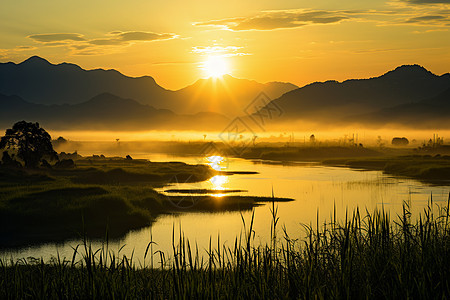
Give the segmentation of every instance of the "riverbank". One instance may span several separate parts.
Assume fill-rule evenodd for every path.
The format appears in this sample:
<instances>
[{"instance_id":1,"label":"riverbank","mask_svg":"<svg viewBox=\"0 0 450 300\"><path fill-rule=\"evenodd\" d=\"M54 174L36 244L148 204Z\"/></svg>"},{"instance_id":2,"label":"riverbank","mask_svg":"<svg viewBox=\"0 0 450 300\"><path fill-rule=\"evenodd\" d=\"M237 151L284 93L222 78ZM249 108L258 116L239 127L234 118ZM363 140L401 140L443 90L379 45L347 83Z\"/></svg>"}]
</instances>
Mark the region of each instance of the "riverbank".
<instances>
[{"instance_id":1,"label":"riverbank","mask_svg":"<svg viewBox=\"0 0 450 300\"><path fill-rule=\"evenodd\" d=\"M450 156L444 155L445 156L437 155L433 156L429 155L410 155L406 156L384 157L366 158L344 159L335 159L322 161L325 165L342 166L359 169L370 170L379 170L391 175L412 178L433 183L450 184Z\"/></svg>"},{"instance_id":2,"label":"riverbank","mask_svg":"<svg viewBox=\"0 0 450 300\"><path fill-rule=\"evenodd\" d=\"M289 163L294 162L319 162L325 165L343 167L348 167L358 169L383 171L384 173L396 176L412 178L431 183L446 184L450 184L450 156L449 147L445 146L430 148L431 147L417 148L389 148L375 149L360 147L351 147L328 146L324 147L304 147L292 148L286 147L268 148L270 147L248 149L240 155L242 158L253 159L259 159L263 161Z\"/></svg>"}]
</instances>

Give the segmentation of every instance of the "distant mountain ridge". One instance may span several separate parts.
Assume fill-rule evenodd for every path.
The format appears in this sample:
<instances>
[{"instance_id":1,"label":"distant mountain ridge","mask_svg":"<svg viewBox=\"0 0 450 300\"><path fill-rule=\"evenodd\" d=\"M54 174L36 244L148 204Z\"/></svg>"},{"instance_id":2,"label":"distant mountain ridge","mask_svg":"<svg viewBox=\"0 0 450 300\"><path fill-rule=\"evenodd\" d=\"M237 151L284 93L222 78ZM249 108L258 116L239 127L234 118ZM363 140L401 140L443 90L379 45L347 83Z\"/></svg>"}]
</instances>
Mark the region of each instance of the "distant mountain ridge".
<instances>
[{"instance_id":1,"label":"distant mountain ridge","mask_svg":"<svg viewBox=\"0 0 450 300\"><path fill-rule=\"evenodd\" d=\"M128 77L115 70L105 70L101 69L89 70L85 70L75 64L63 63L56 65L52 64L46 60L37 56L34 56L18 64L10 62L0 64L0 93L7 95L17 95L31 102L38 104L71 104L80 103L97 95L104 92L108 92L121 96L124 94L131 93L130 98L143 94L151 95L157 99L162 99L163 95L168 91L157 84L153 78L149 76L134 78Z\"/></svg>"},{"instance_id":2,"label":"distant mountain ridge","mask_svg":"<svg viewBox=\"0 0 450 300\"><path fill-rule=\"evenodd\" d=\"M8 96L0 94L0 128L10 127L14 123L21 120L37 121L49 129L66 130L144 130L159 129L170 130L187 128L201 130L206 127L211 128L212 123L219 130L228 124L229 119L222 115L213 113L205 113L190 115L179 115L169 110L163 109L157 109L151 106L141 104L131 99L124 99L109 93L102 93L85 102L77 104L49 105L31 103L17 96Z\"/></svg>"},{"instance_id":3,"label":"distant mountain ridge","mask_svg":"<svg viewBox=\"0 0 450 300\"><path fill-rule=\"evenodd\" d=\"M410 127L431 128L450 128L450 87L448 89L434 97L417 102L404 104L382 109L371 113L353 116L344 121L369 124L373 127L379 127L383 125L391 124L392 125L399 124Z\"/></svg>"},{"instance_id":4,"label":"distant mountain ridge","mask_svg":"<svg viewBox=\"0 0 450 300\"><path fill-rule=\"evenodd\" d=\"M334 126L358 124L381 127L390 124L427 128L443 126L450 129L450 122L448 116L450 104L450 74L436 75L419 65L403 65L380 76L366 79L350 79L342 82L332 81L310 83L300 88L288 83L274 82L263 84L250 80L240 79L227 75L220 80L211 78L198 80L193 84L177 91L166 90L158 85L152 77L147 76L136 78L128 77L114 70L84 70L77 65L65 63L54 65L39 57L32 57L20 64L8 63L0 64L0 125L5 127L18 120L36 121L58 129L144 130L150 129L223 130L236 115L243 116L245 109L262 90L272 100L269 105L275 105L282 110L281 117L269 121L265 129L272 124L284 129L302 122L324 126ZM255 122L249 118L242 118L246 122ZM294 130L307 128L288 128Z\"/></svg>"},{"instance_id":5,"label":"distant mountain ridge","mask_svg":"<svg viewBox=\"0 0 450 300\"><path fill-rule=\"evenodd\" d=\"M331 122L347 118L351 116L367 114L386 108L417 102L434 97L450 88L450 73L439 76L432 73L419 65L403 65L380 76L367 79L352 79L341 82L334 81L316 82L286 93L282 96L272 101L272 105L276 105L283 110L282 120L300 119L305 121L312 120L316 122Z\"/></svg>"},{"instance_id":6,"label":"distant mountain ridge","mask_svg":"<svg viewBox=\"0 0 450 300\"><path fill-rule=\"evenodd\" d=\"M190 114L206 111L234 115L240 114L245 106L262 91L267 93L271 98L277 98L286 92L296 88L294 84L277 82L263 84L253 81L225 76L223 81L217 79L217 84L204 84L214 79L199 80L193 84L177 91L168 90L158 85L151 76L135 77L128 77L115 70L105 70L101 69L85 70L75 64L63 63L55 65L40 57L34 56L18 64L12 63L0 63L0 93L7 95L17 95L30 102L38 104L77 104L105 92L124 98L134 99L142 104L147 104L157 108L170 109L177 113ZM224 88L217 89L218 86L226 86L227 93L223 93ZM215 103L214 107L209 105Z\"/></svg>"}]
</instances>

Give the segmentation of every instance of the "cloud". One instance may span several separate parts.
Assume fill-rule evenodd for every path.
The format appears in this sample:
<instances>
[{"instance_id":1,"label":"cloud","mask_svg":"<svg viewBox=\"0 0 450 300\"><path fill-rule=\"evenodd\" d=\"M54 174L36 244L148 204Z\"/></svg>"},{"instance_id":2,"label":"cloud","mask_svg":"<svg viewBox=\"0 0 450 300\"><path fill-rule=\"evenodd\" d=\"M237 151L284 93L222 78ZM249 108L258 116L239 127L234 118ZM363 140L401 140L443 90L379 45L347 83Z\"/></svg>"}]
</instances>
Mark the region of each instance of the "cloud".
<instances>
[{"instance_id":1,"label":"cloud","mask_svg":"<svg viewBox=\"0 0 450 300\"><path fill-rule=\"evenodd\" d=\"M432 32L446 32L450 30L448 29L436 28L438 29L430 29L422 31L413 31L414 34L424 34Z\"/></svg>"},{"instance_id":2,"label":"cloud","mask_svg":"<svg viewBox=\"0 0 450 300\"><path fill-rule=\"evenodd\" d=\"M441 25L450 24L450 18L449 16L437 15L423 15L425 16L414 17L409 19L404 22L407 23L414 23L420 25Z\"/></svg>"},{"instance_id":3,"label":"cloud","mask_svg":"<svg viewBox=\"0 0 450 300\"><path fill-rule=\"evenodd\" d=\"M18 46L14 48L18 51L23 51L34 50L37 48L33 46Z\"/></svg>"},{"instance_id":4,"label":"cloud","mask_svg":"<svg viewBox=\"0 0 450 300\"><path fill-rule=\"evenodd\" d=\"M188 61L162 61L160 62L155 62L150 64L155 65L171 65L188 64L193 64L196 62Z\"/></svg>"},{"instance_id":5,"label":"cloud","mask_svg":"<svg viewBox=\"0 0 450 300\"><path fill-rule=\"evenodd\" d=\"M31 51L33 51L38 48L31 46L23 45L21 46L17 46L13 48L5 49L1 49L0 47L0 58L7 58L10 60L12 60L14 58L23 58L24 52Z\"/></svg>"},{"instance_id":6,"label":"cloud","mask_svg":"<svg viewBox=\"0 0 450 300\"><path fill-rule=\"evenodd\" d=\"M252 55L249 53L245 53L240 51L238 51L244 47L230 46L221 46L215 45L213 46L200 46L192 47L192 51L190 52L203 55L218 55L228 57L237 56Z\"/></svg>"},{"instance_id":7,"label":"cloud","mask_svg":"<svg viewBox=\"0 0 450 300\"><path fill-rule=\"evenodd\" d=\"M149 41L162 40L171 39L175 37L175 36L176 35L167 33L161 34L151 32L133 31L129 31L131 32L127 32L115 33L119 39L123 40L124 41Z\"/></svg>"},{"instance_id":8,"label":"cloud","mask_svg":"<svg viewBox=\"0 0 450 300\"><path fill-rule=\"evenodd\" d=\"M110 37L106 38L93 39L89 41L90 44L97 45L119 45L128 44L131 42L148 42L153 41L173 39L179 36L169 33L162 33L162 34L150 32L136 31L132 31L124 32L117 31L109 33Z\"/></svg>"},{"instance_id":9,"label":"cloud","mask_svg":"<svg viewBox=\"0 0 450 300\"><path fill-rule=\"evenodd\" d=\"M28 36L28 38L35 40L36 42L45 43L59 42L74 41L85 41L85 40L81 34L75 33L51 33L49 34L36 34Z\"/></svg>"},{"instance_id":10,"label":"cloud","mask_svg":"<svg viewBox=\"0 0 450 300\"><path fill-rule=\"evenodd\" d=\"M268 11L252 17L240 17L206 21L193 23L196 26L212 26L234 31L253 30L268 30L292 28L303 27L301 26L316 24L326 24L337 23L352 18L352 13L347 11L335 11L313 10L280 10L276 11Z\"/></svg>"},{"instance_id":11,"label":"cloud","mask_svg":"<svg viewBox=\"0 0 450 300\"><path fill-rule=\"evenodd\" d=\"M105 51L101 49L97 49L94 48L90 49L84 49L79 51L75 51L71 54L74 54L72 55L83 56L100 55L105 54Z\"/></svg>"},{"instance_id":12,"label":"cloud","mask_svg":"<svg viewBox=\"0 0 450 300\"><path fill-rule=\"evenodd\" d=\"M425 5L428 4L450 4L450 0L405 0L405 2L415 4Z\"/></svg>"},{"instance_id":13,"label":"cloud","mask_svg":"<svg viewBox=\"0 0 450 300\"><path fill-rule=\"evenodd\" d=\"M366 22L372 22L382 25L406 25L404 24L414 25L448 26L450 22L450 13L446 6L428 6L412 7L405 4L404 0L398 0L389 3L395 7L393 9L385 10L333 10L329 11L323 10L307 10L303 9L291 10L281 10L265 11L249 17L236 17L217 20L212 20L192 23L196 26L211 26L220 29L235 31L240 31L259 30L259 31L270 30L296 28L321 24L337 24L343 21ZM430 0L434 3L448 3L450 0ZM409 0L418 2L420 0Z\"/></svg>"},{"instance_id":14,"label":"cloud","mask_svg":"<svg viewBox=\"0 0 450 300\"><path fill-rule=\"evenodd\" d=\"M28 36L30 39L47 47L62 46L68 47L74 55L97 55L109 52L114 50L114 48L125 47L138 42L147 42L160 41L178 38L178 35L171 33L158 33L142 31L114 31L99 37L87 38L83 35L78 33L60 33L36 34Z\"/></svg>"},{"instance_id":15,"label":"cloud","mask_svg":"<svg viewBox=\"0 0 450 300\"><path fill-rule=\"evenodd\" d=\"M447 17L438 15L427 15L429 16L425 16L415 17L408 20L411 21L419 21L417 22L426 21L431 21L447 19Z\"/></svg>"}]
</instances>

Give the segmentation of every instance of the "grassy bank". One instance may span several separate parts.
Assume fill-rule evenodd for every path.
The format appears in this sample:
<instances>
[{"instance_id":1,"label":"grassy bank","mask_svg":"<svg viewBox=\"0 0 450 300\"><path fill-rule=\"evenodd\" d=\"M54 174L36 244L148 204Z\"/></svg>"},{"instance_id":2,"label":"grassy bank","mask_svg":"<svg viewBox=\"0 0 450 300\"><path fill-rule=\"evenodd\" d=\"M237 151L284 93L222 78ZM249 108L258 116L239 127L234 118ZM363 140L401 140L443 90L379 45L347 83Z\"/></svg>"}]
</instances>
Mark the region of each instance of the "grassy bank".
<instances>
[{"instance_id":1,"label":"grassy bank","mask_svg":"<svg viewBox=\"0 0 450 300\"><path fill-rule=\"evenodd\" d=\"M150 268L144 265L136 266L133 257L124 257L110 251L105 247L94 252L87 242L74 250L84 255L82 261L56 259L48 265L38 260L0 261L0 299L28 298L93 299L115 298L126 299L151 298L161 299L198 298L249 299L381 299L448 299L450 295L450 229L448 205L435 211L431 203L418 219L413 222L406 203L402 215L391 219L388 212L376 210L363 215L357 210L343 222L333 220L314 229L305 225L305 238L297 242L286 235L277 238L273 233L270 245L254 245L253 220L245 225L242 236L236 239L233 246L211 245L207 251L207 258L203 260L193 245L181 235L179 239L173 238L173 250L168 260L166 253L148 251L144 258L148 265L151 260L156 268ZM272 232L276 232L278 220L276 209L273 204Z\"/></svg>"},{"instance_id":2,"label":"grassy bank","mask_svg":"<svg viewBox=\"0 0 450 300\"><path fill-rule=\"evenodd\" d=\"M247 210L267 200L249 196L226 196L219 198L205 195L179 196L166 196L155 191L154 187L160 187L179 182L196 182L206 180L219 173L208 166L202 165L190 165L180 162L150 162L146 160L129 160L121 158L90 158L76 159L76 167L61 169L57 168L23 169L0 168L0 248L22 246L50 241L61 241L66 239L79 237L82 232L91 237L103 237L107 229L112 238L121 237L129 231L150 225L160 214L203 211L216 212L238 210Z\"/></svg>"},{"instance_id":3,"label":"grassy bank","mask_svg":"<svg viewBox=\"0 0 450 300\"><path fill-rule=\"evenodd\" d=\"M324 163L330 165L345 166L355 168L371 170L381 170L388 174L399 176L409 177L426 181L440 183L444 183L450 181L450 156L444 156L438 155L434 156L426 155L410 155L408 156L382 157L372 158L341 159L325 160Z\"/></svg>"},{"instance_id":4,"label":"grassy bank","mask_svg":"<svg viewBox=\"0 0 450 300\"><path fill-rule=\"evenodd\" d=\"M245 149L240 156L244 158L269 160L280 161L320 161L325 159L336 158L375 157L383 154L372 149L362 147L350 146L346 147L342 146L307 146L303 147L257 147Z\"/></svg>"}]
</instances>

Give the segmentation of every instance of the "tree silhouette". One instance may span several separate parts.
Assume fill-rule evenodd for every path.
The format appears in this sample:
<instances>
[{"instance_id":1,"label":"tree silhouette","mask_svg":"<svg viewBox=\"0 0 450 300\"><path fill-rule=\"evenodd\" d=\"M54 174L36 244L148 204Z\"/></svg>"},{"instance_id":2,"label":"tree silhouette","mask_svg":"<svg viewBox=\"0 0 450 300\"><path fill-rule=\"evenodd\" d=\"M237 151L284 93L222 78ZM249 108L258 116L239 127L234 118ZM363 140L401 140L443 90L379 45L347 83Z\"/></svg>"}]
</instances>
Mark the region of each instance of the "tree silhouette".
<instances>
[{"instance_id":1,"label":"tree silhouette","mask_svg":"<svg viewBox=\"0 0 450 300\"><path fill-rule=\"evenodd\" d=\"M405 146L409 144L409 140L405 137L399 138L401 137L394 137L391 142L392 145L401 146Z\"/></svg>"},{"instance_id":2,"label":"tree silhouette","mask_svg":"<svg viewBox=\"0 0 450 300\"><path fill-rule=\"evenodd\" d=\"M39 123L29 123L25 121L20 121L13 125L12 129L7 129L4 137L0 138L0 149L12 154L24 162L25 167L33 168L38 166L44 156L47 160L58 160L57 155L53 148L50 135L45 130L39 126Z\"/></svg>"}]
</instances>

